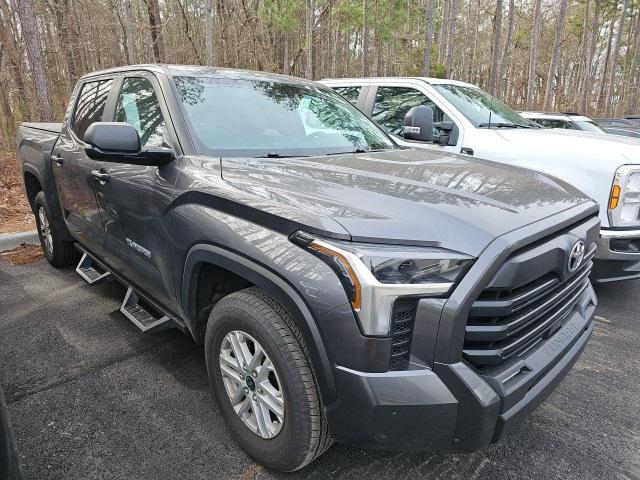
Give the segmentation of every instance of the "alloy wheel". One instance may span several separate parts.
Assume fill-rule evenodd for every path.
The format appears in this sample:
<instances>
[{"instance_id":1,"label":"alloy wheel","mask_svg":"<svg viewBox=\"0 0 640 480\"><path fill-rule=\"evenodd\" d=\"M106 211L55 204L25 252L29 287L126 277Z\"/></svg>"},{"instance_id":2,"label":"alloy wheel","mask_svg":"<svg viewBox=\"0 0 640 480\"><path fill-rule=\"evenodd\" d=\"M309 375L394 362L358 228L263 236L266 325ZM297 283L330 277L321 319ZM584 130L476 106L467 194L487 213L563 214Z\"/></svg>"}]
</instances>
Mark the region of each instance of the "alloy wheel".
<instances>
[{"instance_id":1,"label":"alloy wheel","mask_svg":"<svg viewBox=\"0 0 640 480\"><path fill-rule=\"evenodd\" d=\"M48 254L51 255L53 254L53 240L52 236L51 229L44 207L41 205L38 211L38 215L40 227L40 233L43 240L45 249Z\"/></svg>"},{"instance_id":2,"label":"alloy wheel","mask_svg":"<svg viewBox=\"0 0 640 480\"><path fill-rule=\"evenodd\" d=\"M228 333L223 339L219 356L219 363L224 385L233 409L246 426L253 432L262 438L267 439L275 437L282 428L285 416L285 408L282 387L278 374L271 360L257 340L245 332L235 330Z\"/></svg>"}]
</instances>

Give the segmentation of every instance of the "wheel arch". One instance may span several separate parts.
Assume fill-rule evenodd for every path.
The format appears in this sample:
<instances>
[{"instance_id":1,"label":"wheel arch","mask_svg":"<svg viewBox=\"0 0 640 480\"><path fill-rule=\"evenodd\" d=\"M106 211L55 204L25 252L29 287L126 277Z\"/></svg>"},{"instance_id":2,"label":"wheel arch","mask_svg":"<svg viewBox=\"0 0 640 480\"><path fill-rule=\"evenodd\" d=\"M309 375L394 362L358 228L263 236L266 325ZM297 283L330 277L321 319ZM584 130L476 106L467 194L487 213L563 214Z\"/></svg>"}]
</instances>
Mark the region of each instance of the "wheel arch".
<instances>
[{"instance_id":1,"label":"wheel arch","mask_svg":"<svg viewBox=\"0 0 640 480\"><path fill-rule=\"evenodd\" d=\"M28 199L30 205L33 211L34 205L34 201L36 196L39 191L44 191L42 179L40 177L36 169L29 165L25 164L23 168L23 179L24 189Z\"/></svg>"},{"instance_id":2,"label":"wheel arch","mask_svg":"<svg viewBox=\"0 0 640 480\"><path fill-rule=\"evenodd\" d=\"M197 299L199 286L204 279L201 274L203 265L209 265L217 269L221 269L246 282L242 288L253 285L262 289L283 306L292 317L302 336L310 358L324 405L328 406L337 399L337 395L330 362L319 330L311 311L297 290L281 276L266 267L227 249L212 244L197 244L191 248L187 255L183 271L181 290L181 304L187 325L197 343L203 342L208 314L204 319L198 313Z\"/></svg>"}]
</instances>

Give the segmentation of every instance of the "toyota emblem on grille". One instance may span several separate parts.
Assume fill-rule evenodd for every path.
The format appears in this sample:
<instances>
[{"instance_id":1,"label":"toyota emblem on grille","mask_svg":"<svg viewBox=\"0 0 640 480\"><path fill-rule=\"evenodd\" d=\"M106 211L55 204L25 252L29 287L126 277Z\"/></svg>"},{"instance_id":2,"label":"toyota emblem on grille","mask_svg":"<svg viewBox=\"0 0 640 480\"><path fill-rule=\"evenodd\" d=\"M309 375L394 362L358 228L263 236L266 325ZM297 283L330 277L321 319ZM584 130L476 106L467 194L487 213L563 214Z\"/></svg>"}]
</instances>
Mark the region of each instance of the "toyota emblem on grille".
<instances>
[{"instance_id":1,"label":"toyota emblem on grille","mask_svg":"<svg viewBox=\"0 0 640 480\"><path fill-rule=\"evenodd\" d=\"M585 244L583 240L578 240L573 246L569 255L568 262L568 271L573 272L580 266L584 257L585 251Z\"/></svg>"}]
</instances>

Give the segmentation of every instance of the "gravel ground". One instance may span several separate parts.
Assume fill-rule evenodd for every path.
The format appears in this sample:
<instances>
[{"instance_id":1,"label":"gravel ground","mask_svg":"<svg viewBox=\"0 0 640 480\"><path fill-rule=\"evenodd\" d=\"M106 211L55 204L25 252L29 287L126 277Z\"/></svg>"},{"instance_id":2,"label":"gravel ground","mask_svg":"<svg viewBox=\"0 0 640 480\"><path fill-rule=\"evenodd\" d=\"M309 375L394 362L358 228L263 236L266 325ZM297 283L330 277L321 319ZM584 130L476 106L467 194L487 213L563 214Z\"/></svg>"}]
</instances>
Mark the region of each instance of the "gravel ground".
<instances>
[{"instance_id":1,"label":"gravel ground","mask_svg":"<svg viewBox=\"0 0 640 480\"><path fill-rule=\"evenodd\" d=\"M383 478L506 479L640 479L640 379L638 363L640 348L639 281L597 289L600 301L595 333L578 363L548 400L515 432L502 443L468 455L427 452L391 453L361 450L337 444L313 464L294 474L278 475L258 467L232 442L209 392L202 349L177 331L143 335L117 311L125 290L112 281L89 287L70 269L55 270L43 260L16 267L0 260L0 380L4 386L27 479L109 479L234 478L245 480L256 478L340 478L373 479Z\"/></svg>"}]
</instances>

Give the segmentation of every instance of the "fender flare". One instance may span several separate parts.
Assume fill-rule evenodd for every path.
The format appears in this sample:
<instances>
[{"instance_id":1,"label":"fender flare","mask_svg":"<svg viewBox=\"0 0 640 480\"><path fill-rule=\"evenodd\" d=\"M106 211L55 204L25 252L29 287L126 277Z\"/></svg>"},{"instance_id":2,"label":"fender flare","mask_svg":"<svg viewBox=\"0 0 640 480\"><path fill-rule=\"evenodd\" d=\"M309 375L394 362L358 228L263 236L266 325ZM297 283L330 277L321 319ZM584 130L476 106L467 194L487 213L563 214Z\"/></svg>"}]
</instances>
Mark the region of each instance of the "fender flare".
<instances>
[{"instance_id":1,"label":"fender flare","mask_svg":"<svg viewBox=\"0 0 640 480\"><path fill-rule=\"evenodd\" d=\"M24 163L22 166L22 176L23 188L26 194L27 191L25 181L25 175L28 173L32 175L38 180L50 208L59 235L66 241L74 241L67 227L62 211L62 206L59 200L57 189L51 172L41 172L37 167L30 163Z\"/></svg>"},{"instance_id":2,"label":"fender flare","mask_svg":"<svg viewBox=\"0 0 640 480\"><path fill-rule=\"evenodd\" d=\"M338 399L330 361L328 356L319 330L312 313L302 297L294 287L282 277L271 270L227 249L209 244L197 244L189 250L185 261L182 279L181 298L182 309L186 314L187 324L191 332L195 318L194 307L190 299L194 274L201 263L207 263L224 268L245 279L265 291L284 307L292 317L303 337L314 371L324 406L327 408Z\"/></svg>"}]
</instances>

